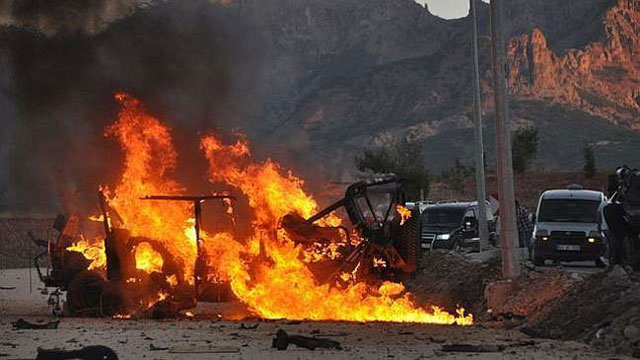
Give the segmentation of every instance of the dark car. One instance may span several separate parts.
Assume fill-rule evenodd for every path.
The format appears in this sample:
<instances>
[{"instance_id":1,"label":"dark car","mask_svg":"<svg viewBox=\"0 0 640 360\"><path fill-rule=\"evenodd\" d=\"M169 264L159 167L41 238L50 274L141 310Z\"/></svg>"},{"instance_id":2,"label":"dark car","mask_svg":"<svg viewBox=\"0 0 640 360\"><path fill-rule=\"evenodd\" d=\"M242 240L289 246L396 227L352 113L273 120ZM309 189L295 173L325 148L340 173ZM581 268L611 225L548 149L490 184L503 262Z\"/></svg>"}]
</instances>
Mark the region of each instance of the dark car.
<instances>
[{"instance_id":1,"label":"dark car","mask_svg":"<svg viewBox=\"0 0 640 360\"><path fill-rule=\"evenodd\" d=\"M478 210L477 202L446 202L442 203L428 204L421 208L421 241L420 245L422 250L437 249L451 249L456 250L469 249L475 251L479 251ZM487 216L489 228L490 240L495 243L495 219L489 210Z\"/></svg>"}]
</instances>

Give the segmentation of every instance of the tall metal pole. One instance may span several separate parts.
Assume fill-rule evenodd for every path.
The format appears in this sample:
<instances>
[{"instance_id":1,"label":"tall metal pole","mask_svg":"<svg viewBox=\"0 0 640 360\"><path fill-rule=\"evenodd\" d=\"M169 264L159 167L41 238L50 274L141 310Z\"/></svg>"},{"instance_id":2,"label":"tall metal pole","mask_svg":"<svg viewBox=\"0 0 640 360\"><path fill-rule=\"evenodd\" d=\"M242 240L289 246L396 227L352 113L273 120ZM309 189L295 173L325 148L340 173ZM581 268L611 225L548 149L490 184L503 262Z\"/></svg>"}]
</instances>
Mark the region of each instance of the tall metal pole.
<instances>
[{"instance_id":1,"label":"tall metal pole","mask_svg":"<svg viewBox=\"0 0 640 360\"><path fill-rule=\"evenodd\" d=\"M480 90L479 73L478 48L478 35L476 5L476 0L470 0L471 5L472 41L473 65L472 73L473 89L473 115L475 139L476 184L478 208L479 212L478 217L479 234L480 242L480 251L488 249L488 236L487 213L485 183L484 158L483 132L482 126Z\"/></svg>"},{"instance_id":2,"label":"tall metal pole","mask_svg":"<svg viewBox=\"0 0 640 360\"><path fill-rule=\"evenodd\" d=\"M500 200L500 240L501 244L503 277L509 279L517 278L520 274L515 207L515 199L513 175L510 126L507 110L507 88L505 50L505 44L503 32L504 0L492 0L490 4L491 12L492 58L495 106L495 129L498 189Z\"/></svg>"}]
</instances>

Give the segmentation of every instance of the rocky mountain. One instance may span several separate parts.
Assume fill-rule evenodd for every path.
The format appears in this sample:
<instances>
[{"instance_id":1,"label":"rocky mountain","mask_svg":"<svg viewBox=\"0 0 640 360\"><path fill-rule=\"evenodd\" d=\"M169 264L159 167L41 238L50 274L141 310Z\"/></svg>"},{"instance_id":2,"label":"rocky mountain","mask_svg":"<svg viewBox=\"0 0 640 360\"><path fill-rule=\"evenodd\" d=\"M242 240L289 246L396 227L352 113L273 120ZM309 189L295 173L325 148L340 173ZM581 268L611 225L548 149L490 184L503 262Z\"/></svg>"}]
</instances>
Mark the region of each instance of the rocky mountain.
<instances>
[{"instance_id":1,"label":"rocky mountain","mask_svg":"<svg viewBox=\"0 0 640 360\"><path fill-rule=\"evenodd\" d=\"M466 162L471 162L470 78L468 19L443 21L410 4L399 1L380 6L394 7L391 13L401 15L408 27L400 27L388 16L382 18L393 21L378 23L368 31L361 30L361 21L341 21L340 27L329 20L327 27L338 29L341 34L357 34L362 37L347 37L341 42L340 63L334 62L335 54L327 49L314 49L312 55L293 45L300 44L292 39L277 52L287 54L286 59L309 59L300 65L297 80L294 71L287 78L290 83L280 105L273 97L275 112L267 111L264 133L277 138L279 142L291 142L305 154L311 152L331 169L348 167L352 153L364 146L377 146L392 143L399 135L424 140L434 172L452 164L454 157ZM530 1L518 0L507 2L509 69L509 79L514 126L537 125L543 136L537 165L541 167L573 168L580 167L582 148L588 144L598 144L600 165L612 167L621 162L638 163L632 154L638 147L637 133L639 108L638 17L640 2L636 0L601 1L583 0L561 2L544 0ZM488 5L479 3L481 34L481 66L485 115L490 117L493 103L489 72ZM299 25L295 32L278 35L280 39L305 38L317 33L315 29ZM311 6L301 0L291 11L299 13ZM381 18L363 10L357 13L370 21ZM566 134L570 141L554 142L558 133ZM275 56L274 61L279 65L282 58ZM365 7L378 8L369 1ZM380 43L371 47L371 38ZM389 47L389 38L397 48ZM276 70L272 73L277 77L282 73ZM486 137L492 141L489 129Z\"/></svg>"},{"instance_id":2,"label":"rocky mountain","mask_svg":"<svg viewBox=\"0 0 640 360\"><path fill-rule=\"evenodd\" d=\"M262 156L274 157L314 179L346 179L353 169L353 155L366 146L385 146L404 136L424 142L432 172L438 173L458 159L470 165L472 146L469 19L442 20L411 0L102 0L91 3L90 11L78 11L84 2L72 0L25 1L9 1L0 6L0 156L0 203L27 206L28 199L52 199L51 168L64 167L67 174L81 174L90 181L73 185L92 190L97 183L116 175L101 170L117 165L113 147L100 138L101 130L116 110L111 94L124 89L141 98L153 112L173 125L186 168L180 171L189 182L201 178L197 148L192 136L203 129L240 130L248 134ZM640 0L512 0L506 3L509 60L510 110L514 127L536 124L541 134L537 165L542 168L580 168L584 145L596 145L599 167L612 167L620 163L640 164L636 156L640 148L640 83L639 36ZM479 0L481 65L488 161L492 161L492 100L488 30L489 6Z\"/></svg>"},{"instance_id":3,"label":"rocky mountain","mask_svg":"<svg viewBox=\"0 0 640 360\"><path fill-rule=\"evenodd\" d=\"M529 33L525 33L513 38L508 47L511 64L509 75L511 93L521 98L531 98L570 106L607 119L613 123L623 125L635 130L640 129L640 25L640 1L625 0L606 10L602 25L606 34L602 40L592 42L579 49L571 48L559 55L549 48L547 38L541 29L536 27Z\"/></svg>"}]
</instances>

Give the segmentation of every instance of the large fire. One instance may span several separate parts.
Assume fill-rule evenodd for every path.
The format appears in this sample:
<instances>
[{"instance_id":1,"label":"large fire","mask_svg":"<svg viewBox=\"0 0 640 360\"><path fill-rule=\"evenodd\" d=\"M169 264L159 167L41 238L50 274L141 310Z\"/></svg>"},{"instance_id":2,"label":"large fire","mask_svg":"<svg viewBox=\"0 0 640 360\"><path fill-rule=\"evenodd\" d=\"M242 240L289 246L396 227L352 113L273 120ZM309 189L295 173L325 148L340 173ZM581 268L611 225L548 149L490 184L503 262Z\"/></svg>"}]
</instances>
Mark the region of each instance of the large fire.
<instances>
[{"instance_id":1,"label":"large fire","mask_svg":"<svg viewBox=\"0 0 640 360\"><path fill-rule=\"evenodd\" d=\"M382 321L469 325L473 322L472 316L459 309L454 315L436 306L419 307L401 283L385 282L374 285L359 281L353 274L342 274L351 280L340 285L333 283L319 284L309 268L309 263L321 257L336 258L336 247L318 247L316 256L291 240L280 226L280 218L294 212L306 219L319 209L316 201L303 190L304 182L289 171L284 170L272 160L258 161L253 158L247 141L243 137L231 144L226 144L214 134L201 137L200 146L209 164L209 180L215 185L224 184L235 189L246 198L253 215L252 234L245 239L230 231L211 233L201 232L202 243L200 250L205 256L206 280L227 281L233 293L251 311L263 318L363 321ZM138 100L126 94L117 94L116 98L121 104L121 111L116 122L107 129L106 134L118 140L125 156L125 167L120 181L108 196L109 205L118 212L125 228L134 236L142 236L160 242L169 254L180 262L182 278L177 278L175 274L166 274L167 283L173 287L182 282L193 285L198 246L193 230L192 210L188 202L141 201L141 197L152 194L184 194L185 190L172 176L177 160L170 129L148 113ZM136 268L148 273L163 273L163 265L167 260L148 243L142 242L134 248ZM320 221L325 225L338 226L342 219L333 215ZM411 215L405 208L397 208L404 222ZM77 244L71 249L87 253L87 244ZM92 261L98 257L91 251Z\"/></svg>"},{"instance_id":2,"label":"large fire","mask_svg":"<svg viewBox=\"0 0 640 360\"><path fill-rule=\"evenodd\" d=\"M147 113L140 101L124 93L118 93L116 98L122 105L117 121L106 129L105 135L117 139L125 155L124 171L120 181L111 194L108 194L110 206L117 210L124 223L124 227L130 231L132 236L143 236L160 241L181 262L185 281L193 282L193 265L197 252L195 238L190 231L183 230L192 228L191 210L188 203L178 202L159 202L140 201L141 197L151 194L184 194L185 189L170 176L177 164L177 154L173 146L170 129L158 120Z\"/></svg>"},{"instance_id":3,"label":"large fire","mask_svg":"<svg viewBox=\"0 0 640 360\"><path fill-rule=\"evenodd\" d=\"M157 272L161 273L164 261L161 255L156 251L152 247L149 243L143 242L136 247L135 252L136 268L144 271L148 273Z\"/></svg>"}]
</instances>

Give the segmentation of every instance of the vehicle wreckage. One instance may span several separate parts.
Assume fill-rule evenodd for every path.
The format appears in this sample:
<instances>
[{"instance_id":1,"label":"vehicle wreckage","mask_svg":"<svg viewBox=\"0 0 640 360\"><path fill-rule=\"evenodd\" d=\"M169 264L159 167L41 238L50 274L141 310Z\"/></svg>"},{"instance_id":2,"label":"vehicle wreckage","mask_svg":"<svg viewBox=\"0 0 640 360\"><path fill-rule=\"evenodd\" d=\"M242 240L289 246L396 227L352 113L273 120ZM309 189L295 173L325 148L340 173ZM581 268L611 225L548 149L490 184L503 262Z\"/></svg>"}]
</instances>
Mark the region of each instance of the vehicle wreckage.
<instances>
[{"instance_id":1,"label":"vehicle wreckage","mask_svg":"<svg viewBox=\"0 0 640 360\"><path fill-rule=\"evenodd\" d=\"M334 266L334 270L320 282L334 281L341 273L357 271L361 273L359 278L366 277L375 267L376 260L390 266L380 267L386 270L383 276L394 278L403 278L417 270L419 258L420 218L416 210L411 210L406 207L406 195L404 191L404 181L393 175L390 175L354 183L347 188L344 197L306 220L295 214L289 214L282 219L282 225L289 233L293 241L303 244L310 244L318 241L337 242L346 237L346 254ZM314 224L340 208L344 208L351 223L355 228L355 233L343 227L335 228L321 226ZM362 240L353 246L352 236Z\"/></svg>"},{"instance_id":2,"label":"vehicle wreckage","mask_svg":"<svg viewBox=\"0 0 640 360\"><path fill-rule=\"evenodd\" d=\"M112 208L102 192L98 192L102 226L104 234L102 240L106 265L106 271L92 270L91 263L82 253L68 250L84 239L80 229L81 217L76 214L58 215L52 226L58 232L57 241L45 241L32 236L34 243L47 249L36 256L34 260L39 275L46 287L55 287L48 300L55 313L73 316L132 316L159 318L176 316L181 311L194 307L198 301L224 301L233 298L227 284L210 280L205 277L207 270L200 233L202 226L202 203L209 200L218 200L231 207L235 198L225 193L198 196L148 195L139 200L146 201L186 201L192 203L194 215L193 229L197 240L197 258L193 265L194 283L183 282L183 264L168 251L162 243L148 237L132 236L126 228L116 210ZM411 210L406 207L405 182L393 174L356 182L348 187L343 198L308 218L292 213L285 216L280 220L281 227L295 243L303 247L311 247L320 244L339 244L341 255L334 259L308 264L318 283L340 284L345 273L357 275L359 279L371 277L390 280L405 279L417 270L419 261L420 219L416 209ZM162 255L163 262L156 271L148 273L136 268L135 248L143 244ZM318 225L319 221L340 209L344 209L352 225L335 227ZM60 291L67 291L67 301L60 307ZM47 269L40 268L43 258L47 258Z\"/></svg>"},{"instance_id":3,"label":"vehicle wreckage","mask_svg":"<svg viewBox=\"0 0 640 360\"><path fill-rule=\"evenodd\" d=\"M182 310L194 307L198 299L208 299L216 296L220 297L220 288L218 284L203 281L206 269L202 258L200 230L202 226L202 203L207 200L233 201L235 197L225 194L216 194L201 196L170 196L158 195L145 197L139 200L162 201L188 201L193 203L195 237L198 242L198 253L194 268L194 286L181 283L182 275L182 267L161 242L145 237L134 237L123 227L123 223L116 210L109 206L104 194L99 190L98 196L104 233L103 245L106 262L106 274L91 268L91 261L80 252L70 251L83 237L80 231L80 217L76 214L58 215L52 227L59 232L56 242L47 242L30 235L37 245L46 246L46 250L35 256L34 262L40 278L46 287L57 287L48 300L56 313L79 316L113 316L130 312L138 304L143 303L148 293L163 294L160 299L148 299L152 307L136 311L139 315L159 318L171 316ZM136 268L136 259L133 251L143 243L149 245L153 251L161 254L163 259L160 271L145 274ZM64 310L59 304L59 290L68 292ZM39 265L39 259L48 256L48 268L43 271ZM147 290L152 287L153 291L140 291L141 287ZM143 279L141 284L131 279Z\"/></svg>"}]
</instances>

